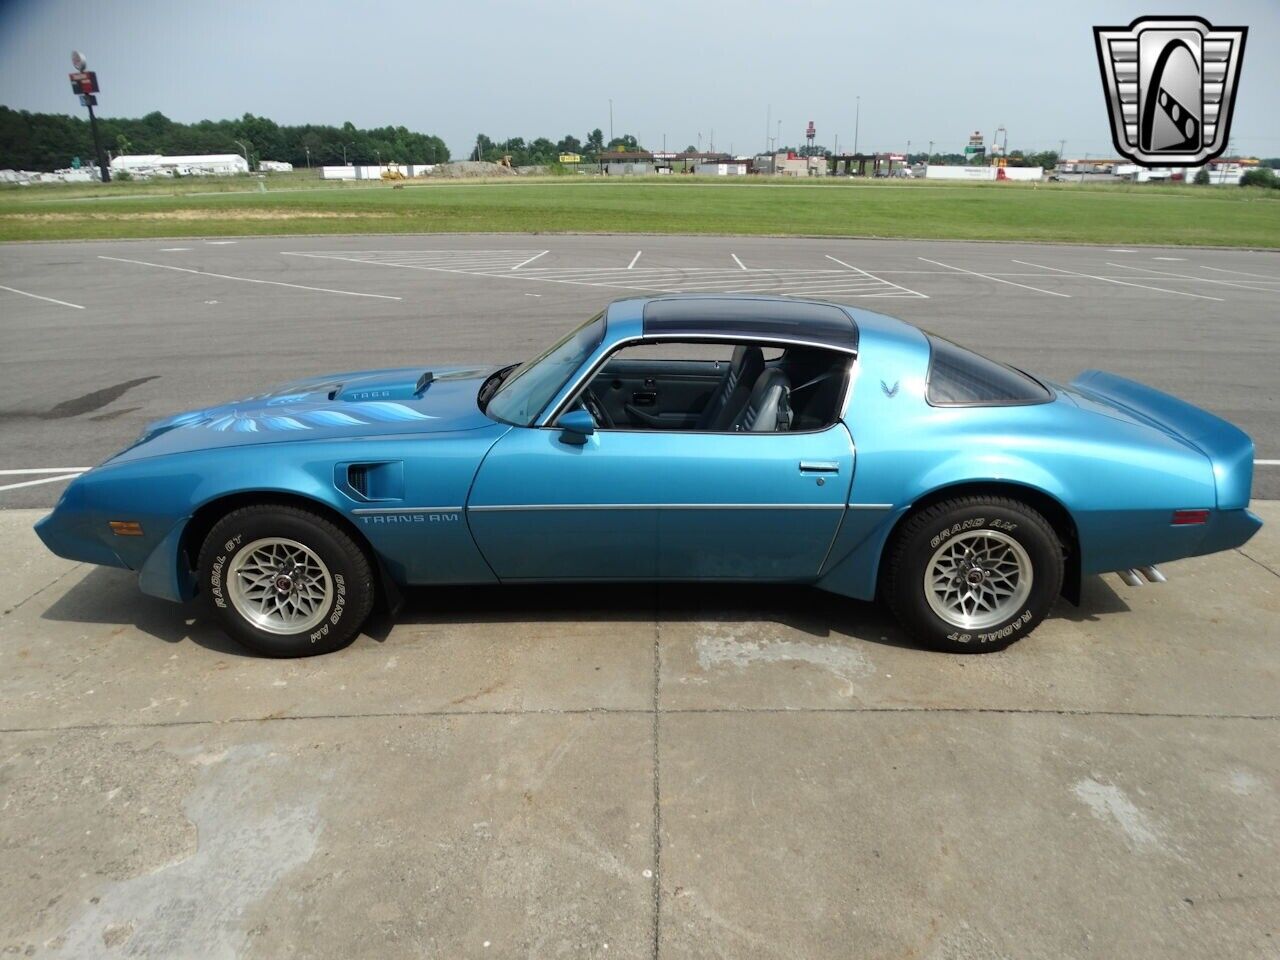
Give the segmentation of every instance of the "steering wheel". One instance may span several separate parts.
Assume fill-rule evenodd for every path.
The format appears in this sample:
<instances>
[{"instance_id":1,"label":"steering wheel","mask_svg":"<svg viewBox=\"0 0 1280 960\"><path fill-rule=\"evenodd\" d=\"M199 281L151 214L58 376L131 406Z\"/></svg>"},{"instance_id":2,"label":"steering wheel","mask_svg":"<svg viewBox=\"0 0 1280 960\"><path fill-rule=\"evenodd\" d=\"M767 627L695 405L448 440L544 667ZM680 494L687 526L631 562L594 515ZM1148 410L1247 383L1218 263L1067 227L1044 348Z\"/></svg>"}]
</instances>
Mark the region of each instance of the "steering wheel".
<instances>
[{"instance_id":1,"label":"steering wheel","mask_svg":"<svg viewBox=\"0 0 1280 960\"><path fill-rule=\"evenodd\" d=\"M588 387L583 394L581 402L582 407L590 414L597 427L608 428L613 428L614 424L611 418L592 390Z\"/></svg>"}]
</instances>

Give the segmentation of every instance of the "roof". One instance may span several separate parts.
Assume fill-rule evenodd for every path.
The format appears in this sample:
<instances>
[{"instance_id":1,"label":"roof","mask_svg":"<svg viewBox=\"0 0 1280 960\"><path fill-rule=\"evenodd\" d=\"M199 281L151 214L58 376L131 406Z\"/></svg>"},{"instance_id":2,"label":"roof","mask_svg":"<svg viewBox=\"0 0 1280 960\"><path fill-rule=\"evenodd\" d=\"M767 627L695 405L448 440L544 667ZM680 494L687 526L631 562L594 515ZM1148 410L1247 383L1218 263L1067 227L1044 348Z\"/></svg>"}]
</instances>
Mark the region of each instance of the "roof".
<instances>
[{"instance_id":1,"label":"roof","mask_svg":"<svg viewBox=\"0 0 1280 960\"><path fill-rule=\"evenodd\" d=\"M717 338L798 340L849 352L856 352L858 345L858 329L849 313L834 304L765 296L696 295L653 298L645 303L642 314L642 328L645 336L712 336Z\"/></svg>"}]
</instances>

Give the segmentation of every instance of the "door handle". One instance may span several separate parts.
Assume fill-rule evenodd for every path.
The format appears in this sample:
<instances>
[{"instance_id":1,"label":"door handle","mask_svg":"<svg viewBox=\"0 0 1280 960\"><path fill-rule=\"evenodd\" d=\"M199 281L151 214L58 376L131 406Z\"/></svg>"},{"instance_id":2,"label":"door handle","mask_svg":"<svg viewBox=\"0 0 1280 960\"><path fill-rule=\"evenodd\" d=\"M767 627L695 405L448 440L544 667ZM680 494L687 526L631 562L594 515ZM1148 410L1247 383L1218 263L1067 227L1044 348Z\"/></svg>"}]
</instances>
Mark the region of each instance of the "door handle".
<instances>
[{"instance_id":1,"label":"door handle","mask_svg":"<svg viewBox=\"0 0 1280 960\"><path fill-rule=\"evenodd\" d=\"M800 461L799 468L802 473L828 473L835 474L839 473L839 466L838 462L830 461Z\"/></svg>"}]
</instances>

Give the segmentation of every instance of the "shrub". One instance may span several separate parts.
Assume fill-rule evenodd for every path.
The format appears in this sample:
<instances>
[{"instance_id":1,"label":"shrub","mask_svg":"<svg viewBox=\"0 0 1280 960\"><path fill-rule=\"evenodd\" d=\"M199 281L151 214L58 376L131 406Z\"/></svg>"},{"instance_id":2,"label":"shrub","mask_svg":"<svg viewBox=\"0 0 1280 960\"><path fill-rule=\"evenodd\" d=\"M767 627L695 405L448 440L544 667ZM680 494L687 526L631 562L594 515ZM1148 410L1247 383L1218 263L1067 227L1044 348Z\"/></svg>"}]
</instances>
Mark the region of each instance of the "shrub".
<instances>
[{"instance_id":1,"label":"shrub","mask_svg":"<svg viewBox=\"0 0 1280 960\"><path fill-rule=\"evenodd\" d=\"M1280 189L1280 180L1270 168L1260 167L1246 171L1241 180L1241 186L1256 186Z\"/></svg>"}]
</instances>

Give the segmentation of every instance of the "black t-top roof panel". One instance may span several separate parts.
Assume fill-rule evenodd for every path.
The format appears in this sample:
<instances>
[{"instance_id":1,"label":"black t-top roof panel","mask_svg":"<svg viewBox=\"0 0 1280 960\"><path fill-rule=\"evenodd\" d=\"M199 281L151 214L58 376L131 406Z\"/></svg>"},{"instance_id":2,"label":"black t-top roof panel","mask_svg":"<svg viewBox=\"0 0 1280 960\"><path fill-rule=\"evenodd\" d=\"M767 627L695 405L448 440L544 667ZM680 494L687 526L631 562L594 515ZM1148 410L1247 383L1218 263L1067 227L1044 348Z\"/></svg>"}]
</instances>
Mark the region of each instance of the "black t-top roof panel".
<instances>
[{"instance_id":1,"label":"black t-top roof panel","mask_svg":"<svg viewBox=\"0 0 1280 960\"><path fill-rule=\"evenodd\" d=\"M858 342L857 328L849 314L834 304L777 297L713 295L654 298L645 305L643 311L643 329L645 336L696 336L700 334L745 339L792 339L848 351L856 351Z\"/></svg>"}]
</instances>

